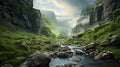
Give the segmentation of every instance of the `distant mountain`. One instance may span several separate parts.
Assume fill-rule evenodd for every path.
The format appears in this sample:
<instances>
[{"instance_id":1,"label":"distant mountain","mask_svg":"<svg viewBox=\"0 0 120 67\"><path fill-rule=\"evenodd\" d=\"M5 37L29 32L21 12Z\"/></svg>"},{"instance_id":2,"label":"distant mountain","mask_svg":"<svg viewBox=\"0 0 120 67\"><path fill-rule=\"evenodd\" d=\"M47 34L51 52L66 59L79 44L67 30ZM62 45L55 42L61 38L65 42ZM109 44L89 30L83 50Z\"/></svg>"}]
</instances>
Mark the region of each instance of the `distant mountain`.
<instances>
[{"instance_id":1,"label":"distant mountain","mask_svg":"<svg viewBox=\"0 0 120 67\"><path fill-rule=\"evenodd\" d=\"M57 20L54 12L53 11L41 10L41 13L47 16L52 20L50 21L57 23Z\"/></svg>"}]
</instances>

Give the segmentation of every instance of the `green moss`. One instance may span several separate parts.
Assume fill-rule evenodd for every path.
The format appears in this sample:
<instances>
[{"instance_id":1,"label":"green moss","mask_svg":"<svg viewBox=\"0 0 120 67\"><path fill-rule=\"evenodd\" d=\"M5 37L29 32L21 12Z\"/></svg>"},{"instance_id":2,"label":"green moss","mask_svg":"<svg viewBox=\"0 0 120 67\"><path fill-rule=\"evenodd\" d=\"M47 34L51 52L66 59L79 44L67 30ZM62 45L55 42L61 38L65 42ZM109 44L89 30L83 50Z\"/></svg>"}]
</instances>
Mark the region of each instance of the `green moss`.
<instances>
[{"instance_id":1,"label":"green moss","mask_svg":"<svg viewBox=\"0 0 120 67\"><path fill-rule=\"evenodd\" d=\"M46 47L46 50L50 51L54 51L61 46L58 45L50 45Z\"/></svg>"},{"instance_id":2,"label":"green moss","mask_svg":"<svg viewBox=\"0 0 120 67\"><path fill-rule=\"evenodd\" d=\"M114 15L114 18L118 17L120 14L120 8L115 10L114 10L112 14Z\"/></svg>"},{"instance_id":3,"label":"green moss","mask_svg":"<svg viewBox=\"0 0 120 67\"><path fill-rule=\"evenodd\" d=\"M106 50L113 52L113 54L116 56L114 57L120 59L120 51L119 47L118 47L108 46L110 47L106 47Z\"/></svg>"},{"instance_id":4,"label":"green moss","mask_svg":"<svg viewBox=\"0 0 120 67\"><path fill-rule=\"evenodd\" d=\"M94 41L100 42L104 40L111 34L116 34L120 35L120 27L119 29L120 25L120 21L118 20L120 20L120 16L117 17L117 18L112 21L107 22L102 24L99 24L93 27L88 30L85 31L81 33L80 31L77 35L73 36L73 38L68 40L69 41L73 42L74 44L74 41L82 41L80 40L91 42L96 42ZM83 34L82 35L82 36L79 35Z\"/></svg>"},{"instance_id":5,"label":"green moss","mask_svg":"<svg viewBox=\"0 0 120 67\"><path fill-rule=\"evenodd\" d=\"M15 67L21 63L21 60L15 59L18 57L22 57L20 56L24 57L28 56L32 53L37 50L41 51L45 51L47 50L46 47L46 43L43 42L50 40L49 39L50 39L51 41L52 44L52 41L55 41L52 37L51 40L50 38L46 37L43 35L38 35L28 32L27 32L20 30L16 30L12 31L12 29L7 27L0 26L0 33L1 31L0 36L0 66L7 63L14 65ZM21 46L19 45L21 44L17 43L18 41L22 43L23 42L27 44L28 46L28 48L24 48ZM49 45L51 45L50 43Z\"/></svg>"},{"instance_id":6,"label":"green moss","mask_svg":"<svg viewBox=\"0 0 120 67\"><path fill-rule=\"evenodd\" d=\"M50 36L55 37L55 34L53 34L53 30L52 29L54 28L55 24L56 23L52 22L50 18L43 14L42 15L42 22L41 27L42 25L41 34L42 34L48 37L52 37Z\"/></svg>"}]
</instances>

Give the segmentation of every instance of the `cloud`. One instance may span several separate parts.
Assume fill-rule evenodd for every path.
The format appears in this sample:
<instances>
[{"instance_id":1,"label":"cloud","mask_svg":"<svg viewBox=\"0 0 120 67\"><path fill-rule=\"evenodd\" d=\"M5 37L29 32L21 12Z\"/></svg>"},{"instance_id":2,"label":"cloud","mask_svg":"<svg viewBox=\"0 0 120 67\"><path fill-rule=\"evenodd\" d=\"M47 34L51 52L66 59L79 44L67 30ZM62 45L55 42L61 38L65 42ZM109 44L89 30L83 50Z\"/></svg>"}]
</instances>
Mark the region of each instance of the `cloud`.
<instances>
[{"instance_id":1,"label":"cloud","mask_svg":"<svg viewBox=\"0 0 120 67\"><path fill-rule=\"evenodd\" d=\"M73 15L80 14L82 9L90 5L95 1L97 0L51 0L57 7L62 8L65 14L69 15Z\"/></svg>"},{"instance_id":2,"label":"cloud","mask_svg":"<svg viewBox=\"0 0 120 67\"><path fill-rule=\"evenodd\" d=\"M42 9L47 10L51 10L55 12L55 14L60 15L76 15L80 14L81 10L86 7L90 5L95 1L97 0L34 0L34 7L37 8L41 9L44 10Z\"/></svg>"}]
</instances>

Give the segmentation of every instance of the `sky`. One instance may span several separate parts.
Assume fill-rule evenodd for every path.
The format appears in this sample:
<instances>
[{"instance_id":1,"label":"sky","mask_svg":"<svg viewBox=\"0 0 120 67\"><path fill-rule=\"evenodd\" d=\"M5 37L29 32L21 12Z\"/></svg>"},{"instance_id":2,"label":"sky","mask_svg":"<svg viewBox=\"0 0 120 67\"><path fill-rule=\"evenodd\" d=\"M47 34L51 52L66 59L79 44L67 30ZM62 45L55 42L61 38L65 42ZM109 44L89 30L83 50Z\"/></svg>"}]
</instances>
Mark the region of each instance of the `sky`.
<instances>
[{"instance_id":1,"label":"sky","mask_svg":"<svg viewBox=\"0 0 120 67\"><path fill-rule=\"evenodd\" d=\"M34 8L40 9L43 10L47 10L54 11L56 15L62 15L71 16L76 15L80 15L81 10L86 7L93 3L95 0L34 0Z\"/></svg>"},{"instance_id":2,"label":"sky","mask_svg":"<svg viewBox=\"0 0 120 67\"><path fill-rule=\"evenodd\" d=\"M37 9L44 10L53 11L55 14L57 19L61 26L61 28L63 28L69 31L68 34L70 34L70 33L72 29L72 28L76 26L76 21L80 18L81 10L87 7L88 6L89 6L95 1L97 0L34 0L34 4L33 7Z\"/></svg>"}]
</instances>

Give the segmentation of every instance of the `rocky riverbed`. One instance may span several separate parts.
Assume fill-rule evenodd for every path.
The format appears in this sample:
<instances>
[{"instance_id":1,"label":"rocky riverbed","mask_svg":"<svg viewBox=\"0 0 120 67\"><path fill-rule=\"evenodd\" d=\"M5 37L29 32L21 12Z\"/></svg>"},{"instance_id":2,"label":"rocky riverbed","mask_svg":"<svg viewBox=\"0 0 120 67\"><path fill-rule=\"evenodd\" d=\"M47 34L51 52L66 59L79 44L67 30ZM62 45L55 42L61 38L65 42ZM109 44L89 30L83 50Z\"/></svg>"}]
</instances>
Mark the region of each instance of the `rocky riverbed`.
<instances>
[{"instance_id":1,"label":"rocky riverbed","mask_svg":"<svg viewBox=\"0 0 120 67\"><path fill-rule=\"evenodd\" d=\"M35 52L28 57L27 58L21 57L22 60L23 58L24 63L19 66L22 67L120 67L119 60L115 58L115 57L114 53L110 51L102 50L97 49L97 45L99 44L100 45L104 47L105 47L107 46L106 45L110 45L108 43L108 38L106 41L99 43L91 43L86 46L68 45L70 46L66 45L63 45L55 51L47 51L49 52L43 51L45 52L37 51ZM117 35L113 35L111 36L109 38L109 42L113 44L116 43L120 44L119 43L119 37ZM13 67L13 66L9 64L6 64L1 67ZM106 46L104 46L102 45L105 45ZM115 45L118 46L119 46L119 45ZM110 38L111 37L111 40Z\"/></svg>"}]
</instances>

